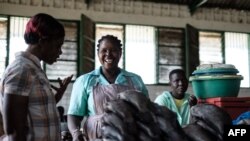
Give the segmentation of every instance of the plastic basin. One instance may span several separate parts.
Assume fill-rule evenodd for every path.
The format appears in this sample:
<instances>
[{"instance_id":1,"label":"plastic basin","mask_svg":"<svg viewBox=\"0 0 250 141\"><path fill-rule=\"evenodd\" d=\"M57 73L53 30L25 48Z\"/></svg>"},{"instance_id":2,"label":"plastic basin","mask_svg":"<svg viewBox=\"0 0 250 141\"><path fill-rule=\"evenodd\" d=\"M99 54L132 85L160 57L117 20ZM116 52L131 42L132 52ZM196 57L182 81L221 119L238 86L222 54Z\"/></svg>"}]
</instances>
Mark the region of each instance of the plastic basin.
<instances>
[{"instance_id":1,"label":"plastic basin","mask_svg":"<svg viewBox=\"0 0 250 141\"><path fill-rule=\"evenodd\" d=\"M203 99L217 97L237 97L239 92L241 80L244 78L240 75L211 75L209 76L191 76L189 80L192 81L192 86L194 93L198 98Z\"/></svg>"},{"instance_id":2,"label":"plastic basin","mask_svg":"<svg viewBox=\"0 0 250 141\"><path fill-rule=\"evenodd\" d=\"M236 69L231 68L233 69L226 69L220 68L218 69L208 69L200 70L196 70L191 74L196 75L217 75L219 74L223 75L221 74L228 75L236 75L239 71Z\"/></svg>"}]
</instances>

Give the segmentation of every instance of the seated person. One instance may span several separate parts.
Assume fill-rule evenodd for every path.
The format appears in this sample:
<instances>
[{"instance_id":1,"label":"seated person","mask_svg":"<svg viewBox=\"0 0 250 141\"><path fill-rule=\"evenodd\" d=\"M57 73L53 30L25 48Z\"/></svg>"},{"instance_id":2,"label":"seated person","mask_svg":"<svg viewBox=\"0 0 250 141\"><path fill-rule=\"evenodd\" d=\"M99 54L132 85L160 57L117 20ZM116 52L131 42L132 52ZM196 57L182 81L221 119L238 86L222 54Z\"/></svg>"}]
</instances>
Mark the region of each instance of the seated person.
<instances>
[{"instance_id":1,"label":"seated person","mask_svg":"<svg viewBox=\"0 0 250 141\"><path fill-rule=\"evenodd\" d=\"M183 126L189 123L190 113L190 106L192 106L196 104L197 102L196 96L186 93L186 91L188 87L188 81L185 75L185 72L181 69L174 69L176 70L172 70L169 75L170 85L171 91L165 91L160 95L156 97L155 102L161 105L165 106L176 113L177 114L177 118L181 126Z\"/></svg>"}]
</instances>

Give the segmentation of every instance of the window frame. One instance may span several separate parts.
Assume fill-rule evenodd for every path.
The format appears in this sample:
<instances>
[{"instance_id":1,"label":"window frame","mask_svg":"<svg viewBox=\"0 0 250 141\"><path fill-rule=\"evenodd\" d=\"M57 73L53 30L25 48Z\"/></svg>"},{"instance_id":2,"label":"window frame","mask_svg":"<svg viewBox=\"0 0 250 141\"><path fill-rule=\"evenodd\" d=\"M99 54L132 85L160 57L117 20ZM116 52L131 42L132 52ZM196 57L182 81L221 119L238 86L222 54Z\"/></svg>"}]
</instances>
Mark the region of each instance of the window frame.
<instances>
[{"instance_id":1,"label":"window frame","mask_svg":"<svg viewBox=\"0 0 250 141\"><path fill-rule=\"evenodd\" d=\"M185 51L186 53L185 44L185 28L168 27L162 26L152 26L153 27L155 28L155 34L156 54L156 67L155 65L156 70L156 74L155 78L156 78L155 84L145 84L148 85L165 85L170 83L168 82L164 83L160 83L159 80L159 64L160 66L159 59L159 42L158 37L159 39L159 33L158 29L160 28L164 28L172 30L181 30L182 32L182 43L181 47L182 53L180 54L184 55L182 57L181 65L179 65L180 67L181 68L185 69ZM130 23L124 24L117 23L101 22L96 22L95 25L97 24L116 25L123 26L124 35L122 36L124 37L123 41L123 45L125 46L126 38L125 40L126 35L125 28L126 25L131 25L146 26L150 26L152 25L133 24L128 24ZM123 55L122 53L123 59L123 68L126 69L126 67L125 63L126 63L125 59L126 55L126 50L125 52L126 47L124 47L123 50ZM169 66L179 66L177 65L173 65L174 64L170 65L166 65ZM97 57L96 55L95 53L95 57Z\"/></svg>"},{"instance_id":2,"label":"window frame","mask_svg":"<svg viewBox=\"0 0 250 141\"><path fill-rule=\"evenodd\" d=\"M238 33L247 34L248 36L248 52L249 56L248 54L249 59L250 60L250 33L246 32L231 31L227 31L213 30L200 29L197 31L202 32L213 32L220 33L222 37L221 41L222 51L222 55L223 61L221 62L225 63L226 59L225 61L226 57L225 59L226 56L225 45L225 33L227 32ZM248 87L240 87L243 88L250 88L250 83ZM245 79L249 79L250 81L250 77L248 78L243 78ZM249 64L248 67L250 67L250 62L249 60ZM249 74L250 76L250 72L249 70Z\"/></svg>"},{"instance_id":3,"label":"window frame","mask_svg":"<svg viewBox=\"0 0 250 141\"><path fill-rule=\"evenodd\" d=\"M65 44L65 42L76 43L76 49L77 47L76 52L76 59L75 61L73 60L69 60L61 59L59 58L57 62L62 61L69 62L76 62L76 74L73 74L73 77L71 81L74 81L79 75L79 63L80 57L79 59L80 44L79 39L80 41L79 37L80 39L80 31L79 33L80 25L80 21L76 20L68 20L58 19L60 23L61 22L64 25L63 23L72 23L76 24L76 33L77 31L76 39L75 41L65 40L64 39L63 47ZM47 66L50 64L43 63L43 67L46 74L47 74ZM49 79L51 83L52 82L56 82L59 80L55 79ZM65 32L65 37L67 36ZM50 65L52 67L53 65L54 64ZM71 75L70 73L69 75Z\"/></svg>"},{"instance_id":4,"label":"window frame","mask_svg":"<svg viewBox=\"0 0 250 141\"><path fill-rule=\"evenodd\" d=\"M164 77L167 77L167 82L160 82L159 75L160 77L160 66L163 66L174 67L168 71L167 75L171 70L175 68L180 68L185 69L185 51L186 53L185 44L186 41L185 36L185 29L183 28L169 27L157 26L156 29L157 27L156 36L157 36L156 38L157 42L156 40L157 46L157 64L156 68L157 68L156 72L157 72L156 74L157 84L161 85L162 83L162 85L169 84L168 75ZM159 37L160 39L159 34L160 34L159 30L160 28L168 30L176 30L176 31L180 30L182 33L182 41L181 45L178 45L178 47L177 46L165 45L160 44ZM161 64L160 61L160 49L162 48L166 48L164 47L171 48L178 48L179 46L180 50L182 50L181 63L179 64Z\"/></svg>"},{"instance_id":5,"label":"window frame","mask_svg":"<svg viewBox=\"0 0 250 141\"><path fill-rule=\"evenodd\" d=\"M10 27L11 29L10 24L11 17L24 18L31 18L28 16L23 16L7 15L1 15L0 13L0 17L8 18L7 19L7 28L6 33L7 31L6 36L7 34L6 43L6 53L5 66L4 71L6 68L10 63L9 61L10 57L9 58L10 54ZM79 67L79 54L78 56L79 48L79 24L80 22L76 20L65 20L57 19L61 22L69 22L76 23L77 25L77 30L76 28L77 34L77 38L75 42L76 42L77 48L76 53L77 51L76 67L76 73L78 73L74 75L76 75L75 78L79 76L78 65ZM45 71L46 74L46 65L48 64L42 63L43 70ZM50 82L56 82L59 80L55 79L49 79ZM0 80L1 78L3 76L0 76ZM72 81L74 81L73 78Z\"/></svg>"},{"instance_id":6,"label":"window frame","mask_svg":"<svg viewBox=\"0 0 250 141\"><path fill-rule=\"evenodd\" d=\"M80 76L83 72L81 68L81 67L84 68L82 61L83 57L81 53L82 51L83 45L81 45L82 43L82 32L84 24L80 23L84 20L83 19L79 20L70 20L58 19L59 21L66 22L76 22L77 24L77 42L76 40L77 46L77 57L76 61L77 67L76 73L77 71L76 77ZM156 62L156 83L151 85L164 85L169 83L159 83L159 64L160 66L159 57L159 53L160 45L158 37L159 39L159 33L158 29L160 28L173 29L180 29L184 31L182 32L186 35L187 31L184 26L184 28L170 27L161 26L157 26L138 24L131 24L131 25L147 26L151 26L155 28L156 28L156 35L155 39L157 40L156 43L156 50L157 48L156 55L157 53ZM1 17L7 18L8 23L7 24L7 28L6 33L7 31L6 44L6 49L7 53L5 63L5 68L8 66L9 62L10 42L10 17L27 17L29 16L24 16L6 15L0 14L0 18ZM225 63L225 36L225 32L243 33L248 35L248 39L249 45L250 47L250 33L245 32L231 31L208 30L206 30L208 29L198 29L198 32L216 32L221 34L222 36L222 42L221 40L222 46L222 53L223 63ZM123 23L119 23L99 22L95 22L94 25L97 24L107 24L123 26L124 35L123 36L123 44L124 46L126 41L125 36L126 38L125 26L130 24L130 23L125 24ZM190 54L187 53L187 49L184 49L183 50L183 55L182 57L184 60L190 57ZM189 66L187 62L183 62L182 66L186 72ZM126 57L125 49L127 48L124 48L123 55L123 68L126 69L125 66L125 55ZM183 40L184 43L183 46L185 48L187 47L187 38L186 36ZM43 64L44 70L46 73L46 66L47 65ZM249 58L250 60L250 49L248 50ZM58 80L53 79L55 80L49 79L53 82ZM93 31L95 31L95 27L93 25ZM94 51L94 52L96 56L96 52ZM172 66L170 65L165 65L168 66ZM146 85L150 85L152 84L148 84ZM94 43L93 46L95 46ZM249 65L250 67L250 62Z\"/></svg>"},{"instance_id":7,"label":"window frame","mask_svg":"<svg viewBox=\"0 0 250 141\"><path fill-rule=\"evenodd\" d=\"M9 52L8 54L9 50L9 46L10 36L10 30L9 32L10 28L10 16L6 15L4 15L0 14L0 18L6 18L7 22L6 29L7 27L6 32L6 39L5 37L6 44L5 48L6 52L6 57L4 66L3 71L4 73L4 71L8 65L9 63ZM1 77L0 75L0 81L1 79L2 75ZM4 42L4 39L0 39L3 40Z\"/></svg>"}]
</instances>

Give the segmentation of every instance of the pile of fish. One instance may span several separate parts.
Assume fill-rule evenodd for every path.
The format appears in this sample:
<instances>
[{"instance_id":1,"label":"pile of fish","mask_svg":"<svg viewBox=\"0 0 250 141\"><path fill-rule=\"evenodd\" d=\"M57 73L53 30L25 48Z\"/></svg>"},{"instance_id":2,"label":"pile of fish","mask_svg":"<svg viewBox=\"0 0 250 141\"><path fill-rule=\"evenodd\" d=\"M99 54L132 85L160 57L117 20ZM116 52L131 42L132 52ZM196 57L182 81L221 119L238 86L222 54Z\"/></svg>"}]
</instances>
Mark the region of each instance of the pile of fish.
<instances>
[{"instance_id":1,"label":"pile of fish","mask_svg":"<svg viewBox=\"0 0 250 141\"><path fill-rule=\"evenodd\" d=\"M223 141L224 131L225 124L226 125L230 125L232 124L232 120L229 114L223 109L219 107L212 104L198 104L192 107L190 112L191 116L190 124L189 124L183 128L183 129L189 138L193 141Z\"/></svg>"},{"instance_id":2,"label":"pile of fish","mask_svg":"<svg viewBox=\"0 0 250 141\"><path fill-rule=\"evenodd\" d=\"M192 112L193 116L191 124L185 127L181 127L178 121L175 113L164 106L161 106L155 103L150 101L150 99L144 96L141 92L133 90L128 90L118 94L117 100L110 101L104 104L104 115L102 118L102 125L101 129L102 133L102 139L97 139L94 141L199 141L209 141L211 140L216 141L220 141L223 133L223 128L224 124L228 124L229 118L227 122L227 118L222 120L228 114L223 112L220 114L216 113L221 111L221 109L214 106L204 105L206 104L199 105L199 104L192 107ZM212 116L219 116L217 118Z\"/></svg>"}]
</instances>

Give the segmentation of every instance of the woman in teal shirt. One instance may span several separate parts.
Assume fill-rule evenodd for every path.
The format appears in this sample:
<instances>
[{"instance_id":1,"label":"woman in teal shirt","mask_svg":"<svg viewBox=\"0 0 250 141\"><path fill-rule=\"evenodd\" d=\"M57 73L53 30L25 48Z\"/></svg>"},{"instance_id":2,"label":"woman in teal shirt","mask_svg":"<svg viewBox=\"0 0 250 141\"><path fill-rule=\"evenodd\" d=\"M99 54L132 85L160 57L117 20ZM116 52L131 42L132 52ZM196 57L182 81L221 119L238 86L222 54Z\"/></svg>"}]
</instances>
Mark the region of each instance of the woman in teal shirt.
<instances>
[{"instance_id":1,"label":"woman in teal shirt","mask_svg":"<svg viewBox=\"0 0 250 141\"><path fill-rule=\"evenodd\" d=\"M116 98L116 94L125 90L134 89L141 91L144 95L148 97L148 91L145 85L140 76L134 73L125 70L118 67L119 60L122 54L121 41L117 39L117 37L110 35L106 35L101 38L98 42L97 48L99 60L102 66L99 68L81 76L74 83L71 95L70 103L68 111L68 125L74 141L83 140L80 130L82 118L87 116L87 120L84 125L85 128L86 138L91 140L100 137L99 129L97 132L91 132L97 128L99 128L100 124L100 119L102 115L103 111L103 103L112 100Z\"/></svg>"}]
</instances>

